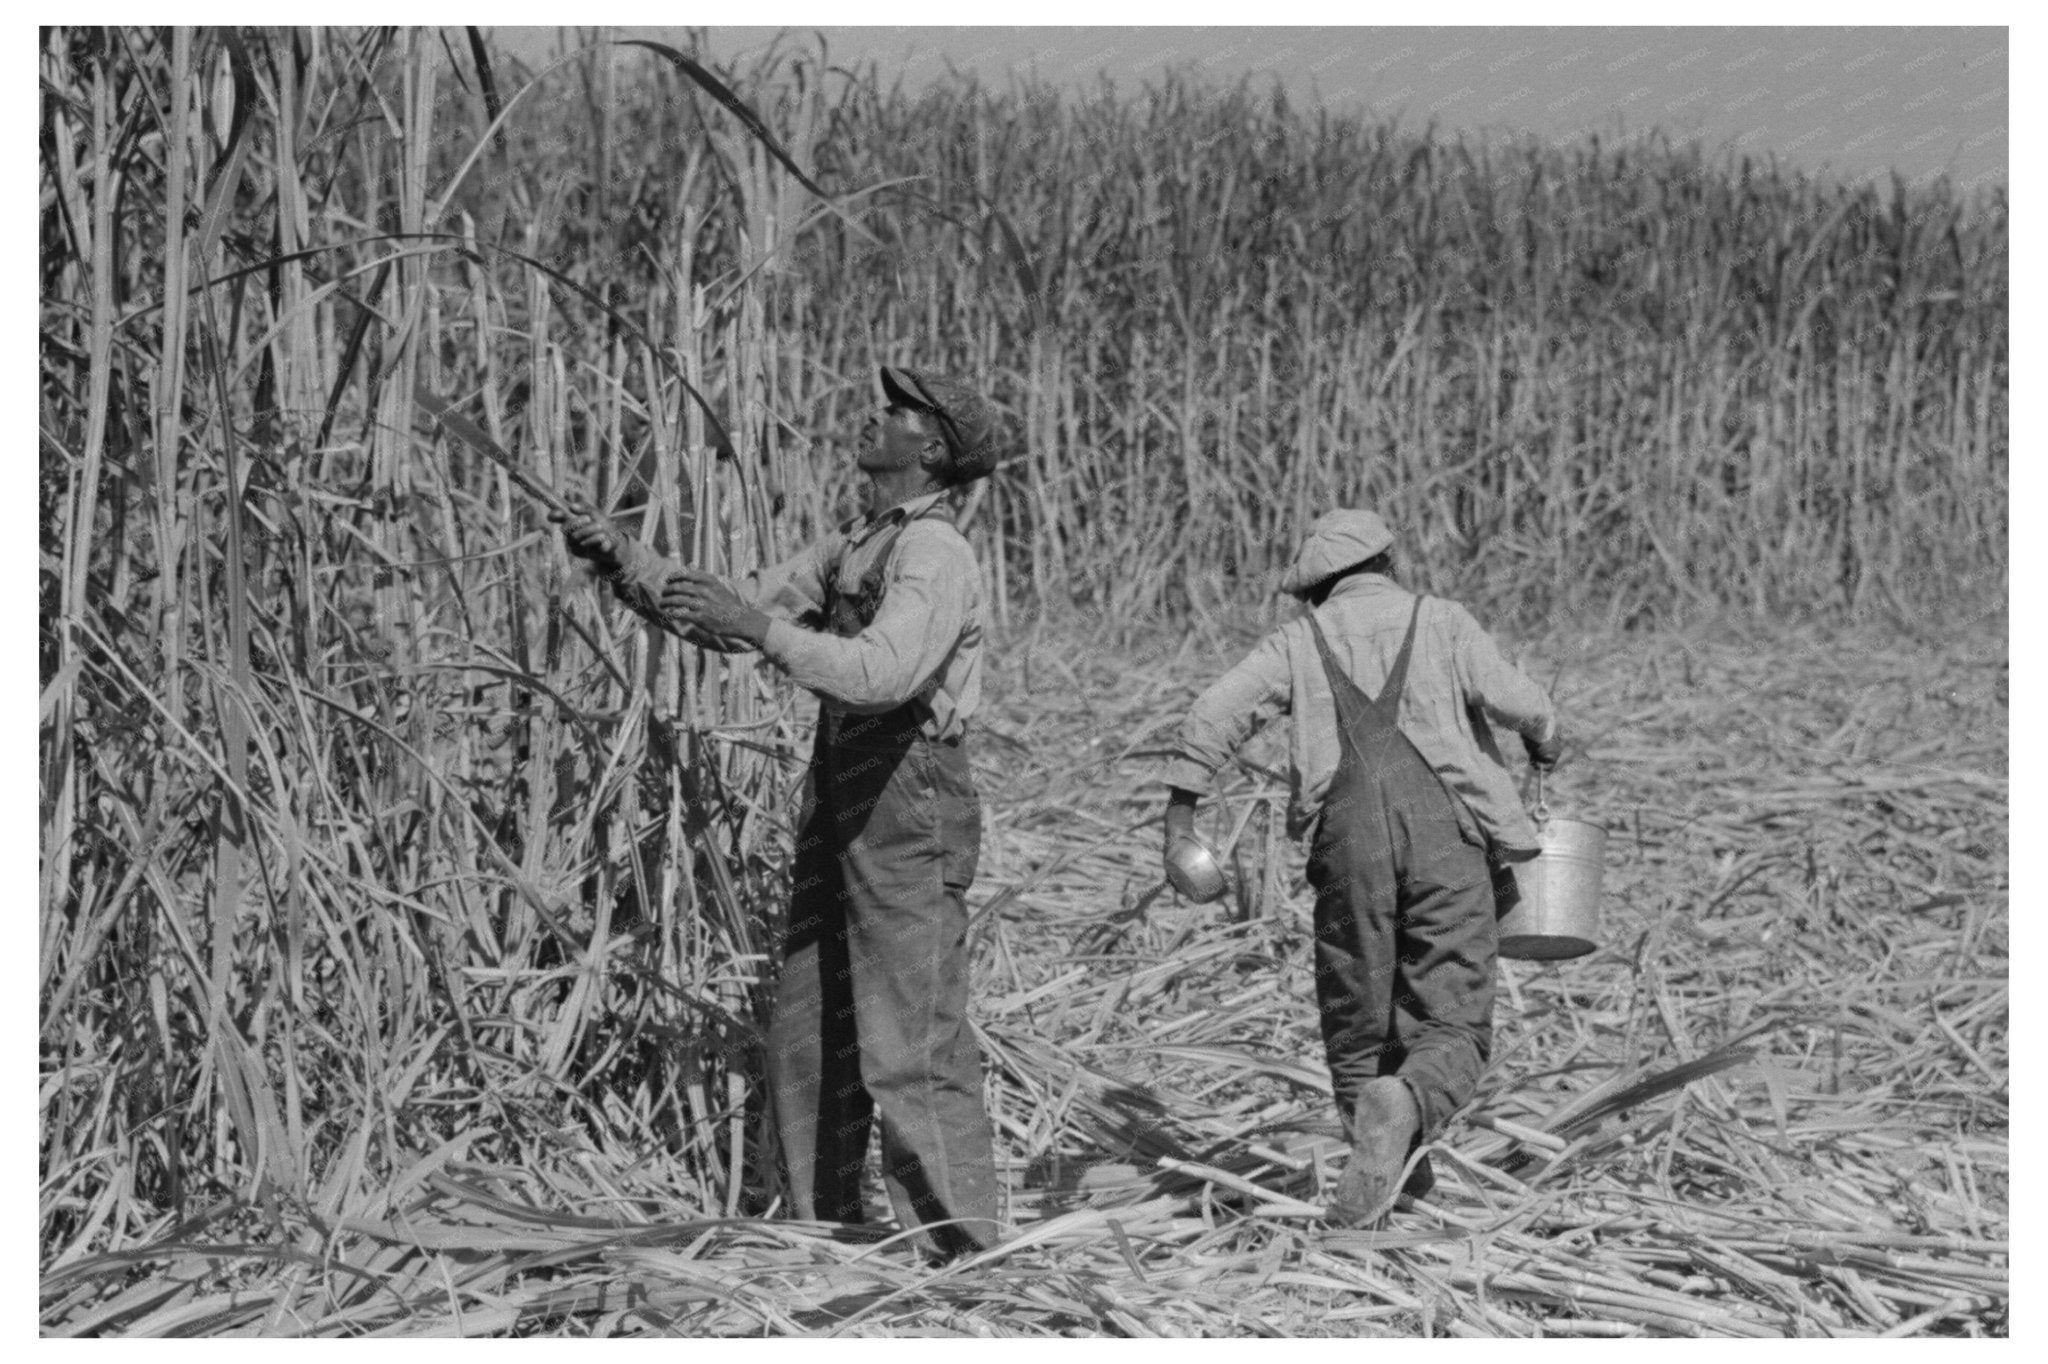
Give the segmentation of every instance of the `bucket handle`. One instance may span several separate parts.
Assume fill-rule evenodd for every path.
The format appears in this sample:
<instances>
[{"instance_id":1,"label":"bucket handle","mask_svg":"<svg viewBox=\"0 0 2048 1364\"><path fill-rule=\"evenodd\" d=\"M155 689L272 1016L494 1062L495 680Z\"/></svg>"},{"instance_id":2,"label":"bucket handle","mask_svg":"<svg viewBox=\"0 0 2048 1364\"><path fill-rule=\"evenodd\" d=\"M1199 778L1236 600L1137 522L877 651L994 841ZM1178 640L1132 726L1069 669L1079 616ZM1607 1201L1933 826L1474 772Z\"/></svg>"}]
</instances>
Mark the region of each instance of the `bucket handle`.
<instances>
[{"instance_id":1,"label":"bucket handle","mask_svg":"<svg viewBox=\"0 0 2048 1364\"><path fill-rule=\"evenodd\" d=\"M1536 822L1540 825L1547 823L1549 814L1545 790L1545 771L1539 767L1535 770L1537 799L1534 814Z\"/></svg>"}]
</instances>

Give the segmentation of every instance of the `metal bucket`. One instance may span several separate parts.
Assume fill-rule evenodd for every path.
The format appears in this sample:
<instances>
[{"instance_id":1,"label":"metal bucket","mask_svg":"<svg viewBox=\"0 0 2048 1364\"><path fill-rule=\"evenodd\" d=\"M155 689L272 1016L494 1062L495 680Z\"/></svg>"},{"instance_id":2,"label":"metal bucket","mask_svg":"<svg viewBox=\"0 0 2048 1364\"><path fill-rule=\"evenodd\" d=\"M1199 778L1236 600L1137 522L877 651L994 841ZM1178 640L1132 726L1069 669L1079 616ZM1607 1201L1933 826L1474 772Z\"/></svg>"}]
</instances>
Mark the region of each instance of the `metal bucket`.
<instances>
[{"instance_id":1,"label":"metal bucket","mask_svg":"<svg viewBox=\"0 0 2048 1364\"><path fill-rule=\"evenodd\" d=\"M1600 826L1576 819L1548 818L1538 827L1543 849L1538 858L1510 864L1521 900L1500 922L1498 952L1503 957L1527 960L1560 960L1586 955L1598 945L1598 914L1606 833Z\"/></svg>"}]
</instances>

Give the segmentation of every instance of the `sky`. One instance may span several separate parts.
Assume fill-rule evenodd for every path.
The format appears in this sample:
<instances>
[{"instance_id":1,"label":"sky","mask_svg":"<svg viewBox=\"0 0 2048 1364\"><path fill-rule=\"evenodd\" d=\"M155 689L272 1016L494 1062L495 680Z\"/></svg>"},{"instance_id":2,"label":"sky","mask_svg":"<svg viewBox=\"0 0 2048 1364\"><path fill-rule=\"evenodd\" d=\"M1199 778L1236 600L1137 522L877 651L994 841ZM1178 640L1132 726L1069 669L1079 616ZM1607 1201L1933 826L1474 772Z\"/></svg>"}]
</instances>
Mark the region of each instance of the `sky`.
<instances>
[{"instance_id":1,"label":"sky","mask_svg":"<svg viewBox=\"0 0 2048 1364\"><path fill-rule=\"evenodd\" d=\"M1092 89L1102 75L1131 91L1170 66L1188 67L1225 84L1249 76L1259 88L1281 83L1292 98L1477 136L1534 135L1576 142L1588 131L1632 133L1654 127L1809 170L1857 179L1897 173L1914 182L1945 173L1963 188L2007 181L2009 34L2003 27L1185 27L959 27L790 25L795 33L823 33L833 64L874 63L886 84L900 75L911 90L958 67L999 86L1018 72L1073 91ZM744 60L783 31L769 27L716 27L705 31L710 52L719 61ZM558 30L500 29L495 39L525 58L543 55L558 42ZM684 29L622 26L610 34L678 41Z\"/></svg>"}]
</instances>

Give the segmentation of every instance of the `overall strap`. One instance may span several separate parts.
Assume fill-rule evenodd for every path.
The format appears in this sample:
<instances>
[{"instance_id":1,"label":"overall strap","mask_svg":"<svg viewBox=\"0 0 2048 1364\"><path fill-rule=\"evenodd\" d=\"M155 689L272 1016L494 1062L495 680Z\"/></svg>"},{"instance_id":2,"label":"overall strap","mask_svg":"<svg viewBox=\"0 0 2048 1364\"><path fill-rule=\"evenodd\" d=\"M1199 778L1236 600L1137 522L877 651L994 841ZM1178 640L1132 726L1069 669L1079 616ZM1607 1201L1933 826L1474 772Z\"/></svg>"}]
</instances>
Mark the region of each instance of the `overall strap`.
<instances>
[{"instance_id":1,"label":"overall strap","mask_svg":"<svg viewBox=\"0 0 2048 1364\"><path fill-rule=\"evenodd\" d=\"M1373 700L1359 688L1340 664L1328 642L1315 612L1312 608L1307 614L1330 689L1338 723L1340 742L1350 744L1354 730L1366 722L1373 708Z\"/></svg>"},{"instance_id":2,"label":"overall strap","mask_svg":"<svg viewBox=\"0 0 2048 1364\"><path fill-rule=\"evenodd\" d=\"M839 587L841 572L850 549L850 538L843 540L826 576L825 620L832 633L847 637L857 635L871 624L878 613L898 540L912 521L943 514L942 503L935 503L914 517L902 517L881 529L868 544L880 546L880 552L851 595L842 593Z\"/></svg>"},{"instance_id":3,"label":"overall strap","mask_svg":"<svg viewBox=\"0 0 2048 1364\"><path fill-rule=\"evenodd\" d=\"M1419 614L1423 599L1418 594L1402 645L1389 672L1381 693L1375 704L1383 710L1389 720L1393 720L1403 694L1419 620Z\"/></svg>"},{"instance_id":4,"label":"overall strap","mask_svg":"<svg viewBox=\"0 0 2048 1364\"><path fill-rule=\"evenodd\" d=\"M1418 596L1403 641L1378 698L1371 697L1354 683L1338 662L1313 609L1307 613L1328 680L1341 714L1347 711L1347 702L1378 710L1392 724L1403 692L1417 629L1422 598Z\"/></svg>"}]
</instances>

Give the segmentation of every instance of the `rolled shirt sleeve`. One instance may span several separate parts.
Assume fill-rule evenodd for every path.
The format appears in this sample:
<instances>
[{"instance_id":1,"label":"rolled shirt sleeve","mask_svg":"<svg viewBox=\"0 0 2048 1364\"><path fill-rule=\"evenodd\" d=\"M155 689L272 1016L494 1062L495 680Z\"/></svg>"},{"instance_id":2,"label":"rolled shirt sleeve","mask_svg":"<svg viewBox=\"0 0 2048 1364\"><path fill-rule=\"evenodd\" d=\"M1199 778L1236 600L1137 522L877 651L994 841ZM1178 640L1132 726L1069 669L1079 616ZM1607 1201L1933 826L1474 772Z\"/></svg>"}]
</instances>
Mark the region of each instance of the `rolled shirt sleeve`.
<instances>
[{"instance_id":1,"label":"rolled shirt sleeve","mask_svg":"<svg viewBox=\"0 0 2048 1364\"><path fill-rule=\"evenodd\" d=\"M887 711L920 695L958 645L975 603L979 573L965 540L933 523L913 523L903 531L892 558L883 600L871 625L850 638L804 627L800 620L775 613L762 647L763 656L783 669L796 684L829 698L851 712ZM781 589L784 602L801 599L802 593L789 586Z\"/></svg>"},{"instance_id":2,"label":"rolled shirt sleeve","mask_svg":"<svg viewBox=\"0 0 2048 1364\"><path fill-rule=\"evenodd\" d=\"M1281 630L1263 638L1243 660L1216 681L1195 701L1180 725L1172 756L1161 778L1166 784L1206 796L1213 793L1215 771L1259 728L1290 709L1292 694L1289 654Z\"/></svg>"},{"instance_id":3,"label":"rolled shirt sleeve","mask_svg":"<svg viewBox=\"0 0 2048 1364\"><path fill-rule=\"evenodd\" d=\"M843 535L831 535L777 564L749 574L734 585L743 599L775 620L808 624L821 623L827 576L839 553Z\"/></svg>"},{"instance_id":4,"label":"rolled shirt sleeve","mask_svg":"<svg viewBox=\"0 0 2048 1364\"><path fill-rule=\"evenodd\" d=\"M825 576L842 537L832 536L775 565L758 570L731 581L735 591L743 600L777 620L815 622L823 606ZM616 598L639 615L664 629L677 630L676 624L660 604L661 590L680 565L637 542L627 541L620 545L618 567L605 575ZM691 628L677 631L693 644L729 652L751 651L752 646L742 641L709 636Z\"/></svg>"}]
</instances>

